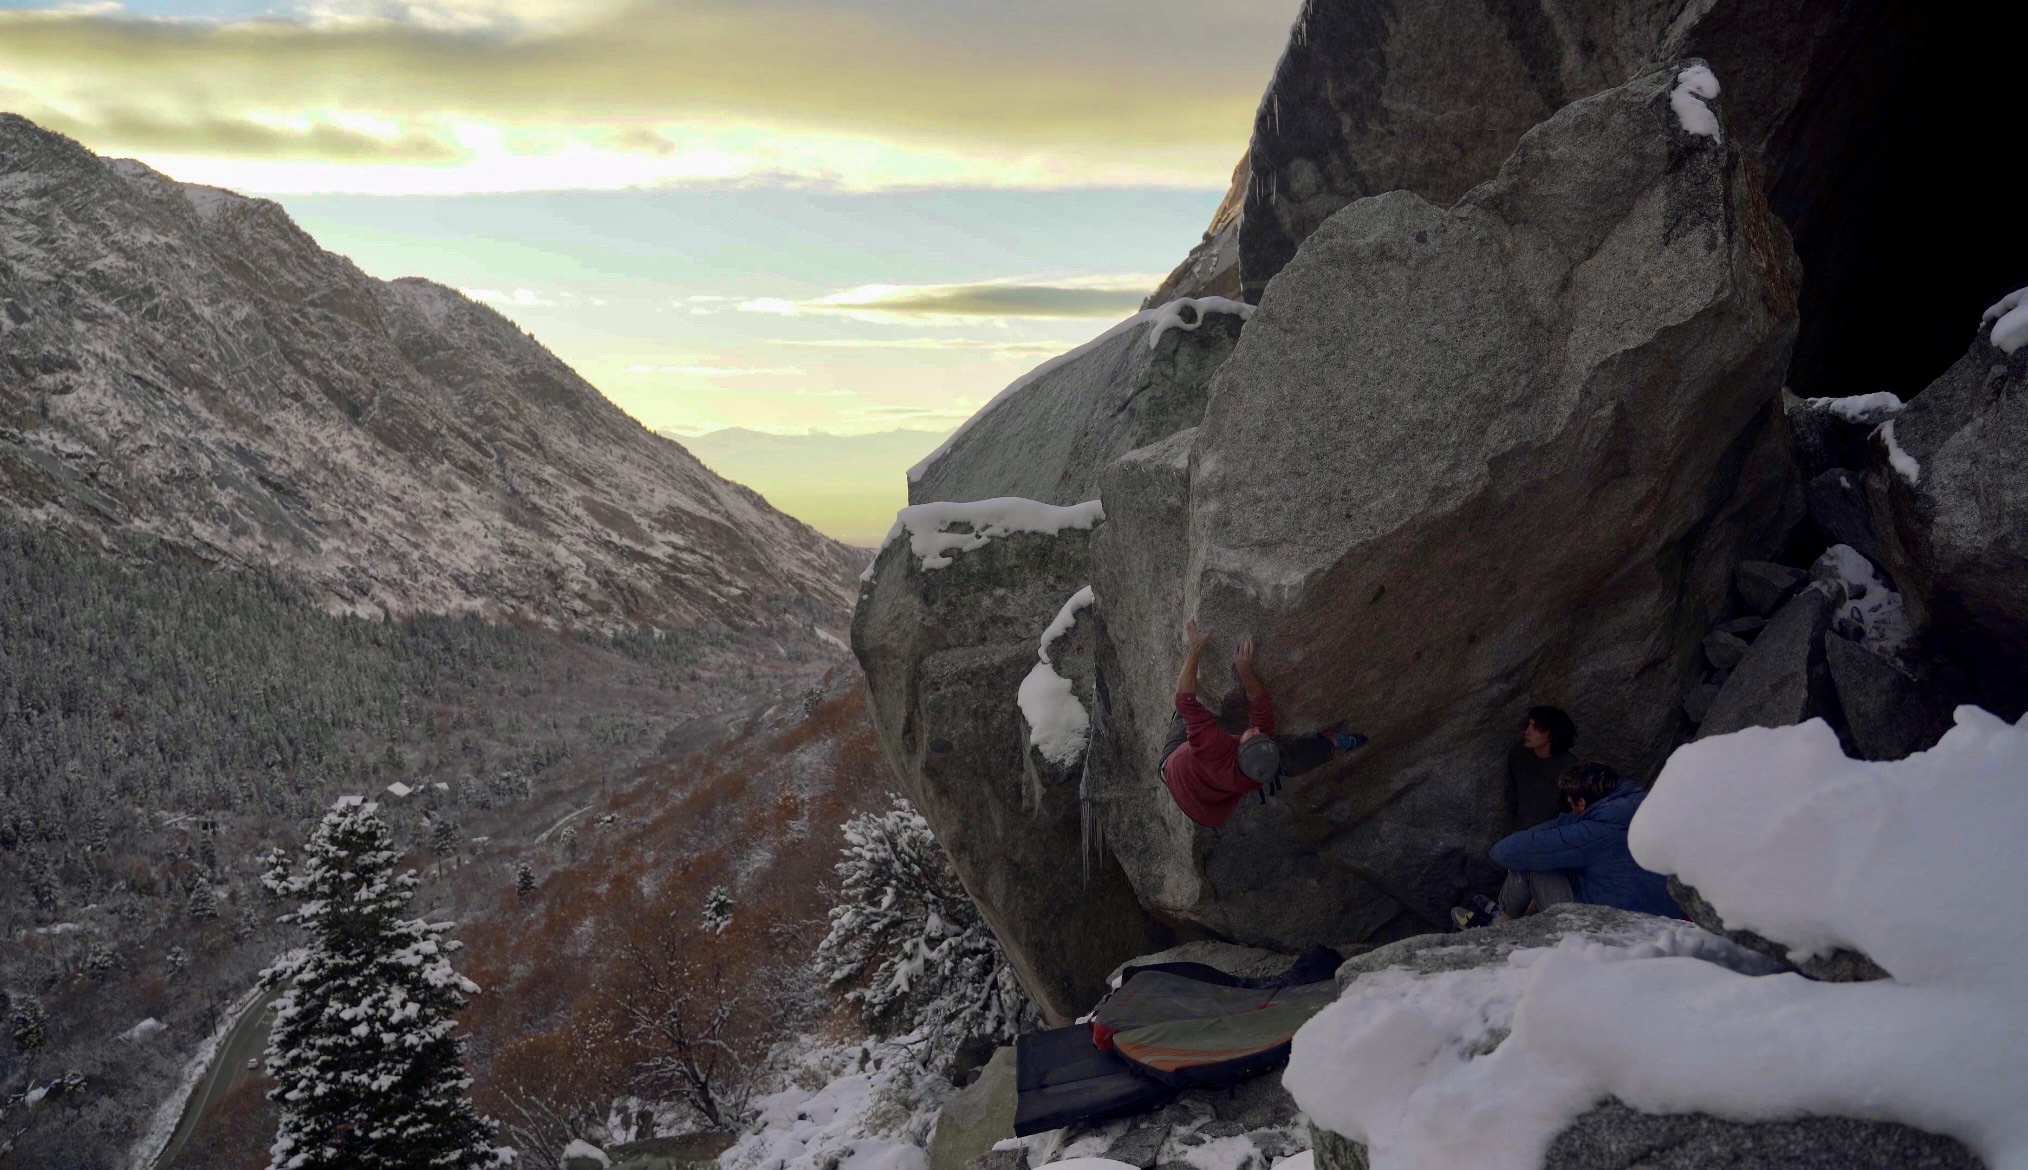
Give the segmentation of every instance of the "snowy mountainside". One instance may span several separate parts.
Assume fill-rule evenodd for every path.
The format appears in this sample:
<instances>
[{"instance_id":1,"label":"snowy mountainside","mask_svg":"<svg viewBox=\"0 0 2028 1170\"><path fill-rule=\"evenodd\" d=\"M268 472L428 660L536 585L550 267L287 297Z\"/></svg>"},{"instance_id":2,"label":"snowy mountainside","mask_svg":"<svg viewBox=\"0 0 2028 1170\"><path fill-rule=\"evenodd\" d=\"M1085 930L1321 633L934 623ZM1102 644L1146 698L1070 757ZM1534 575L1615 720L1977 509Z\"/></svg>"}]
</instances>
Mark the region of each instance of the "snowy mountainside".
<instances>
[{"instance_id":1,"label":"snowy mountainside","mask_svg":"<svg viewBox=\"0 0 2028 1170\"><path fill-rule=\"evenodd\" d=\"M599 628L633 625L803 626L841 621L860 557L706 469L678 444L645 430L511 321L447 288L416 278L380 282L315 243L275 203L176 182L132 160L106 160L15 115L0 115L0 500L107 545L132 532L160 538L211 564L269 567L336 611L366 614L463 613Z\"/></svg>"}]
</instances>

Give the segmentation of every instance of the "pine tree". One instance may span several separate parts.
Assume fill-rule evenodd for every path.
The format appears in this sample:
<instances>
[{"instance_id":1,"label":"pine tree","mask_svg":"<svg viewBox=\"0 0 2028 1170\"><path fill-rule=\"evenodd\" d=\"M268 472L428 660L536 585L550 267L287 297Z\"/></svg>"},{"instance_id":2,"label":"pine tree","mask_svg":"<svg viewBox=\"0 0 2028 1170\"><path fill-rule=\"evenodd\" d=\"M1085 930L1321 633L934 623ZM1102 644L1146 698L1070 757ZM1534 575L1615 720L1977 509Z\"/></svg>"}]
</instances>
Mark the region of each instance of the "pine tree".
<instances>
[{"instance_id":1,"label":"pine tree","mask_svg":"<svg viewBox=\"0 0 2028 1170\"><path fill-rule=\"evenodd\" d=\"M702 923L705 929L714 934L722 934L731 924L735 904L725 886L716 886L705 897L702 913Z\"/></svg>"},{"instance_id":2,"label":"pine tree","mask_svg":"<svg viewBox=\"0 0 2028 1170\"><path fill-rule=\"evenodd\" d=\"M456 850L458 833L457 826L447 818L440 815L433 820L430 835L430 850L438 859L438 873L441 877L443 859L452 855Z\"/></svg>"},{"instance_id":3,"label":"pine tree","mask_svg":"<svg viewBox=\"0 0 2028 1170\"><path fill-rule=\"evenodd\" d=\"M32 996L25 996L16 1003L11 1020L11 1035L16 1048L25 1056L42 1047L46 1039L46 1013L39 1000Z\"/></svg>"},{"instance_id":4,"label":"pine tree","mask_svg":"<svg viewBox=\"0 0 2028 1170\"><path fill-rule=\"evenodd\" d=\"M919 1032L925 1037L924 1062L953 1053L960 1042L977 1035L1005 1044L1038 1017L922 816L898 796L891 811L855 816L842 827L846 842L835 870L842 879L838 902L830 912L831 928L815 954L818 973L833 987L854 983L845 998L860 1005L863 1020L879 1034Z\"/></svg>"},{"instance_id":5,"label":"pine tree","mask_svg":"<svg viewBox=\"0 0 2028 1170\"><path fill-rule=\"evenodd\" d=\"M182 946L172 946L165 955L165 962L172 976L180 976L189 964L189 957L187 952Z\"/></svg>"},{"instance_id":6,"label":"pine tree","mask_svg":"<svg viewBox=\"0 0 2028 1170\"><path fill-rule=\"evenodd\" d=\"M341 798L312 836L299 874L271 873L266 880L279 892L303 898L299 909L283 917L308 931L309 945L286 955L263 975L268 985L283 987L267 1052L267 1071L278 1083L268 1096L280 1107L279 1134L272 1148L272 1170L323 1167L450 1170L504 1164L514 1156L489 1144L496 1125L474 1113L453 1016L479 988L454 970L448 956L460 946L444 936L450 925L403 918L418 880L413 873L396 874L393 838L375 805L355 796Z\"/></svg>"},{"instance_id":7,"label":"pine tree","mask_svg":"<svg viewBox=\"0 0 2028 1170\"><path fill-rule=\"evenodd\" d=\"M535 891L537 883L531 866L528 862L524 861L518 864L516 873L515 888L518 896L525 898Z\"/></svg>"},{"instance_id":8,"label":"pine tree","mask_svg":"<svg viewBox=\"0 0 2028 1170\"><path fill-rule=\"evenodd\" d=\"M207 875L200 875L198 879L191 887L187 902L187 911L191 918L201 921L215 920L220 916L215 892Z\"/></svg>"},{"instance_id":9,"label":"pine tree","mask_svg":"<svg viewBox=\"0 0 2028 1170\"><path fill-rule=\"evenodd\" d=\"M58 882L56 873L50 859L40 849L32 852L28 862L27 880L30 894L37 907L46 913L54 913L58 905Z\"/></svg>"}]
</instances>

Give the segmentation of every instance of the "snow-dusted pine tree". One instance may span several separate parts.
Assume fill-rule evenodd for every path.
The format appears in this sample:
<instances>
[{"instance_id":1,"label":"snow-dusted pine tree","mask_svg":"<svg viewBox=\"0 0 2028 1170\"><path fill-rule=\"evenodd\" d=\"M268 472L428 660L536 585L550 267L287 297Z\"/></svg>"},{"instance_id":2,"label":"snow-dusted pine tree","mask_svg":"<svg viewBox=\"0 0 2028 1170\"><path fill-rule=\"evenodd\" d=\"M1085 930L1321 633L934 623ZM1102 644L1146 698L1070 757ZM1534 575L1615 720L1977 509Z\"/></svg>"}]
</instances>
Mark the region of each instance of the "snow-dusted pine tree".
<instances>
[{"instance_id":1,"label":"snow-dusted pine tree","mask_svg":"<svg viewBox=\"0 0 2028 1170\"><path fill-rule=\"evenodd\" d=\"M44 1045L46 1037L47 1015L38 998L31 996L24 996L16 1000L10 1022L12 1039L18 1051L25 1055L32 1053Z\"/></svg>"},{"instance_id":2,"label":"snow-dusted pine tree","mask_svg":"<svg viewBox=\"0 0 2028 1170\"><path fill-rule=\"evenodd\" d=\"M302 898L299 909L282 917L309 932L308 946L287 954L263 975L268 985L281 987L265 1068L277 1083L268 1096L281 1110L270 1170L324 1167L451 1170L505 1164L513 1153L491 1146L495 1123L478 1116L471 1105L453 1015L478 988L455 971L447 956L460 945L443 936L451 924L405 919L416 877L393 870L397 856L389 829L373 804L352 796L340 798L307 845L300 873L272 872L265 880L279 893Z\"/></svg>"},{"instance_id":3,"label":"snow-dusted pine tree","mask_svg":"<svg viewBox=\"0 0 2028 1170\"><path fill-rule=\"evenodd\" d=\"M977 1036L1004 1044L1037 1020L1037 1013L1021 990L997 942L963 888L923 817L898 796L891 811L854 817L842 827L846 841L836 870L842 880L838 904L830 912L830 931L817 948L817 971L832 987L853 984L846 998L860 1006L864 1022L882 1034L920 1033L924 1040L923 1065L948 1056L967 1038Z\"/></svg>"},{"instance_id":4,"label":"snow-dusted pine tree","mask_svg":"<svg viewBox=\"0 0 2028 1170\"><path fill-rule=\"evenodd\" d=\"M517 895L524 898L534 893L537 887L537 883L530 863L524 861L518 863L516 871L515 888Z\"/></svg>"},{"instance_id":5,"label":"snow-dusted pine tree","mask_svg":"<svg viewBox=\"0 0 2028 1170\"><path fill-rule=\"evenodd\" d=\"M187 911L194 920L214 920L220 916L215 891L207 875L201 873L190 890L187 902Z\"/></svg>"},{"instance_id":6,"label":"snow-dusted pine tree","mask_svg":"<svg viewBox=\"0 0 2028 1170\"><path fill-rule=\"evenodd\" d=\"M703 927L714 934L722 934L731 924L734 906L729 890L723 886L715 886L707 894L704 900L701 917Z\"/></svg>"}]
</instances>

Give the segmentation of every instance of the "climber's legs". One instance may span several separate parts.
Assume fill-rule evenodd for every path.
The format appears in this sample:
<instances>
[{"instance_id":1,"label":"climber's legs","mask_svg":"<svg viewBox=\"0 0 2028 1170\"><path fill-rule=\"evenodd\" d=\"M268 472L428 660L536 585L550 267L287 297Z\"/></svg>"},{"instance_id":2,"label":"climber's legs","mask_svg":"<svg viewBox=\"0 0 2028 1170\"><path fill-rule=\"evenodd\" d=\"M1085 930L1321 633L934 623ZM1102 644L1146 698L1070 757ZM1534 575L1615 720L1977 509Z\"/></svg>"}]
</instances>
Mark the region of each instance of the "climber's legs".
<instances>
[{"instance_id":1,"label":"climber's legs","mask_svg":"<svg viewBox=\"0 0 2028 1170\"><path fill-rule=\"evenodd\" d=\"M1567 871L1546 870L1530 872L1509 872L1504 880L1498 901L1501 910L1509 919L1518 918L1529 912L1530 904L1538 912L1553 905L1577 901Z\"/></svg>"}]
</instances>

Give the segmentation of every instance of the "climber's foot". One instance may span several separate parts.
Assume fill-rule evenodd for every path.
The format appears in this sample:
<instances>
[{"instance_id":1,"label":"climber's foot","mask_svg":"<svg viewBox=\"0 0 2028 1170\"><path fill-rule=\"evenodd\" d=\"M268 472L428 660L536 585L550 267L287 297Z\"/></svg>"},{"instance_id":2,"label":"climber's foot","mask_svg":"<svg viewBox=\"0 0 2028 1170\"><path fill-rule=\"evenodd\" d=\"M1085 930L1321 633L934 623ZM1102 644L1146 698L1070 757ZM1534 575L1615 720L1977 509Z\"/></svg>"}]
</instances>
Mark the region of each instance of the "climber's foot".
<instances>
[{"instance_id":1,"label":"climber's foot","mask_svg":"<svg viewBox=\"0 0 2028 1170\"><path fill-rule=\"evenodd\" d=\"M1341 752L1350 752L1366 745L1370 738L1362 734L1337 731L1320 733L1331 742L1335 750Z\"/></svg>"}]
</instances>

